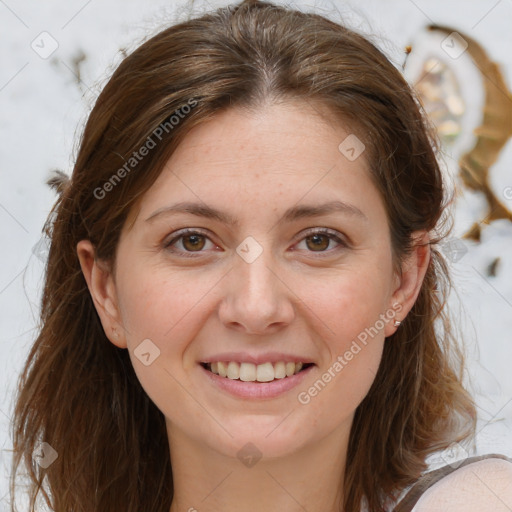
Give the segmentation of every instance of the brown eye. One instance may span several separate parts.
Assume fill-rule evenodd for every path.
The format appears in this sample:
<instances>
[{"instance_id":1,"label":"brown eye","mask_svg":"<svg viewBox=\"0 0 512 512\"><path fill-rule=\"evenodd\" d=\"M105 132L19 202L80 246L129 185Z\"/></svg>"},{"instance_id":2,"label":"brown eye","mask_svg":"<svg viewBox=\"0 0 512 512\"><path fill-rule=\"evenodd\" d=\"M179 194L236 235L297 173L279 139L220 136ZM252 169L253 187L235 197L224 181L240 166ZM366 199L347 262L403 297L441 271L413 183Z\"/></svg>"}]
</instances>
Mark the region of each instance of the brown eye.
<instances>
[{"instance_id":1,"label":"brown eye","mask_svg":"<svg viewBox=\"0 0 512 512\"><path fill-rule=\"evenodd\" d=\"M315 251L318 250L322 251L328 248L330 243L331 239L325 235L321 234L315 234L306 238L306 243L309 248ZM311 244L307 243L311 240Z\"/></svg>"},{"instance_id":2,"label":"brown eye","mask_svg":"<svg viewBox=\"0 0 512 512\"><path fill-rule=\"evenodd\" d=\"M302 238L300 243L306 246L300 249L310 252L319 253L319 256L323 256L322 252L327 256L335 253L341 250L348 249L351 245L344 240L344 235L334 230L327 228L318 229L306 232L306 236ZM332 242L333 247L329 248Z\"/></svg>"},{"instance_id":3,"label":"brown eye","mask_svg":"<svg viewBox=\"0 0 512 512\"><path fill-rule=\"evenodd\" d=\"M181 256L190 257L199 256L208 249L207 245L208 241L212 246L212 248L215 247L207 235L192 229L179 232L169 241L164 243L164 248L173 253Z\"/></svg>"},{"instance_id":4,"label":"brown eye","mask_svg":"<svg viewBox=\"0 0 512 512\"><path fill-rule=\"evenodd\" d=\"M182 243L184 248L189 251L193 251L200 250L204 247L205 243L205 236L198 234L187 235L182 237L183 241Z\"/></svg>"}]
</instances>

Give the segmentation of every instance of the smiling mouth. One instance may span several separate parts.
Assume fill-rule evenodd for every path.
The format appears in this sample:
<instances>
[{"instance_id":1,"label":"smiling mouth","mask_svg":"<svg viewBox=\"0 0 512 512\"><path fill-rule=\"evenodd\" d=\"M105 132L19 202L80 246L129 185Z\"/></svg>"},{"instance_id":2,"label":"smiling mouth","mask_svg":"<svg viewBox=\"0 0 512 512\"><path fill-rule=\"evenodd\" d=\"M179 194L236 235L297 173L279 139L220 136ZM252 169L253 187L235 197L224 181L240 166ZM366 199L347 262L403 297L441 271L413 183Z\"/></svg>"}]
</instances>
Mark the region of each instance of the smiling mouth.
<instances>
[{"instance_id":1,"label":"smiling mouth","mask_svg":"<svg viewBox=\"0 0 512 512\"><path fill-rule=\"evenodd\" d=\"M230 361L228 362L216 362L210 363L204 362L200 363L202 367L220 377L247 382L266 383L281 379L285 379L301 372L314 365L314 363L310 363L278 362L273 364L269 362L258 365L251 363L241 363Z\"/></svg>"}]
</instances>

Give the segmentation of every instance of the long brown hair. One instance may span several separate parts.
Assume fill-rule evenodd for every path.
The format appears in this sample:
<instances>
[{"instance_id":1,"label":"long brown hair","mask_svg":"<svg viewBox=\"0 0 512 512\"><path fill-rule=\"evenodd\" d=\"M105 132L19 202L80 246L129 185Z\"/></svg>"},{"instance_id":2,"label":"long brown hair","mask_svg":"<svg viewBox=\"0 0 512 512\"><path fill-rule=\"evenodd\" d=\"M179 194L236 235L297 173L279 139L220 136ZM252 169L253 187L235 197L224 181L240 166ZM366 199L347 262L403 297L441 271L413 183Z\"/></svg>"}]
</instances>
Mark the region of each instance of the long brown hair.
<instances>
[{"instance_id":1,"label":"long brown hair","mask_svg":"<svg viewBox=\"0 0 512 512\"><path fill-rule=\"evenodd\" d=\"M13 424L14 454L11 490L14 501L15 477L22 459L28 469L31 510L41 492L50 508L58 512L146 511L168 512L173 495L173 482L164 417L143 390L132 368L128 352L113 345L105 335L80 268L75 246L79 240L90 239L99 258L114 264L119 233L144 193L155 181L169 157L192 127L233 106L256 110L265 102L295 98L327 107L332 118L347 123L366 146L372 178L385 201L396 269L413 246L412 231L426 229L438 234L431 239L431 260L417 301L399 329L386 342L380 367L371 389L356 411L351 433L344 483L344 511L358 511L363 499L371 511L383 510L387 498L395 497L427 468L426 456L474 434L476 412L471 398L461 385L463 354L456 344L444 305L450 282L445 261L438 250L439 230L447 200L432 137L414 95L400 73L367 38L326 18L254 0L239 3L175 25L161 31L124 59L100 94L86 124L70 181L60 185L60 194L46 227L51 240L41 307L40 331L19 381ZM34 450L40 441L49 442L59 457L45 470L34 463ZM155 144L142 159L130 160L150 138Z\"/></svg>"}]
</instances>

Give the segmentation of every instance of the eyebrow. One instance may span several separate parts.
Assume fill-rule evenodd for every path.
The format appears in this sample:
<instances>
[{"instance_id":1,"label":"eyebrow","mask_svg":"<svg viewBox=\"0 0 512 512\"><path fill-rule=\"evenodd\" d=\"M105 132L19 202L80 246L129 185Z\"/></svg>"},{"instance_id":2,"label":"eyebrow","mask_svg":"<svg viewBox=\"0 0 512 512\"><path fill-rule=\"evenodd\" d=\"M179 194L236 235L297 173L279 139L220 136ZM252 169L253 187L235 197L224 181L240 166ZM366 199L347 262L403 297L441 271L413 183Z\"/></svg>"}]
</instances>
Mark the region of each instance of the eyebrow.
<instances>
[{"instance_id":1,"label":"eyebrow","mask_svg":"<svg viewBox=\"0 0 512 512\"><path fill-rule=\"evenodd\" d=\"M318 205L300 205L289 208L277 223L290 222L304 218L318 217L336 212L358 217L363 220L368 221L367 217L360 209L353 205L337 200ZM172 215L182 213L186 213L219 221L225 224L235 227L239 226L238 220L227 212L224 212L205 204L190 202L181 202L176 204L158 209L149 216L146 220L147 223L162 215Z\"/></svg>"}]
</instances>

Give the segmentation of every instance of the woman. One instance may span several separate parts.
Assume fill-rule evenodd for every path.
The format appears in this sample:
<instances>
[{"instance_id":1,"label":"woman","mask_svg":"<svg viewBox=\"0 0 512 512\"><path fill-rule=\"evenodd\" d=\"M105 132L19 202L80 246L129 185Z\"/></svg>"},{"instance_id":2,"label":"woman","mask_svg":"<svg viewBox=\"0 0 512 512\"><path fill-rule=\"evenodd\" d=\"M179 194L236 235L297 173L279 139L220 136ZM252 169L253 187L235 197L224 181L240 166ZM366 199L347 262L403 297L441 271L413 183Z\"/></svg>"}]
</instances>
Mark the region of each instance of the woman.
<instances>
[{"instance_id":1,"label":"woman","mask_svg":"<svg viewBox=\"0 0 512 512\"><path fill-rule=\"evenodd\" d=\"M475 432L475 406L461 383L461 359L444 308L449 278L436 244L443 238L441 219L447 200L431 140L413 94L400 74L368 40L350 30L324 18L257 1L246 1L163 30L124 60L105 87L88 119L71 179L53 180L60 193L48 230L52 239L42 306L42 327L21 379L14 424L15 468L23 457L32 477L31 497L35 500L39 486L53 511L307 511L411 510L463 509L496 510L512 499L506 484L512 465L506 458L469 459L417 501L426 481L427 456L470 438ZM460 496L469 471L485 482L491 479L497 504L481 494ZM458 500L447 506L446 489ZM400 506L396 503L417 482Z\"/></svg>"}]
</instances>

